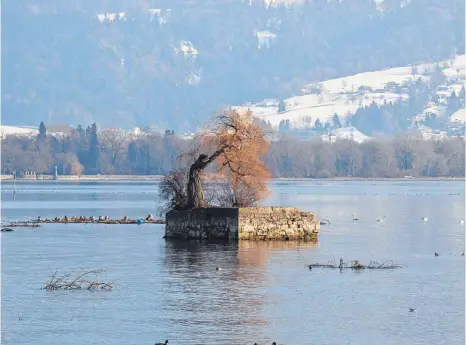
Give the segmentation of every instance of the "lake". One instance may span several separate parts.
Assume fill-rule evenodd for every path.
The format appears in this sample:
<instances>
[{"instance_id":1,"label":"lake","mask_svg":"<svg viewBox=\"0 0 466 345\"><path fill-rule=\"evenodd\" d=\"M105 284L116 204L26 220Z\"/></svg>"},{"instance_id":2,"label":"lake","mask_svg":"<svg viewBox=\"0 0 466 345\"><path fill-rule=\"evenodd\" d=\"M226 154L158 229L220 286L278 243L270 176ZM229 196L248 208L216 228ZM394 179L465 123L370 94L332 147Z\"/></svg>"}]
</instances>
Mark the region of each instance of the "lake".
<instances>
[{"instance_id":1,"label":"lake","mask_svg":"<svg viewBox=\"0 0 466 345\"><path fill-rule=\"evenodd\" d=\"M270 184L272 192L265 205L295 206L329 220L332 224L321 227L319 243L268 242L208 243L167 241L163 239L164 225L47 224L35 229L18 229L10 233L2 233L2 344L66 345L79 344L151 344L168 340L170 345L219 344L270 344L274 341L283 345L400 344L465 344L465 262L464 258L465 228L458 222L465 218L465 184L460 181L297 181L275 181ZM16 195L11 182L2 184L2 220L21 220L38 217L107 215L113 218L126 216L133 218L155 213L156 182L16 182ZM68 272L88 268L106 268L100 280L116 282L114 291L46 291L41 289L52 271ZM333 260L338 261L341 256L347 261L357 259L362 262L393 260L404 267L395 270L344 271L306 267L312 262ZM383 224L375 221L384 215L388 219ZM361 220L353 222L353 213Z\"/></svg>"}]
</instances>

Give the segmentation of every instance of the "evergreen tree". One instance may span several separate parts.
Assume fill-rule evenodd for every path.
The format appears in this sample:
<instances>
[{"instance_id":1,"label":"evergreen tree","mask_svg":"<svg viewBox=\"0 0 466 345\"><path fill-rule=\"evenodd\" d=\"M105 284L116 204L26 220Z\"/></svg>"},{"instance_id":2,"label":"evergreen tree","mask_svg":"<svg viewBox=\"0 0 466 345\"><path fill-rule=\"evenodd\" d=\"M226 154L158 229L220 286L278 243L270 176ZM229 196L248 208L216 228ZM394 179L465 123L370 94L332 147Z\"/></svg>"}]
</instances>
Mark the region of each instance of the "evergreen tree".
<instances>
[{"instance_id":1,"label":"evergreen tree","mask_svg":"<svg viewBox=\"0 0 466 345\"><path fill-rule=\"evenodd\" d=\"M278 113L282 113L286 111L287 110L286 107L286 103L282 100L281 99L278 105Z\"/></svg>"},{"instance_id":2,"label":"evergreen tree","mask_svg":"<svg viewBox=\"0 0 466 345\"><path fill-rule=\"evenodd\" d=\"M460 102L462 107L465 107L465 89L464 84L461 90L460 89L459 98Z\"/></svg>"},{"instance_id":3,"label":"evergreen tree","mask_svg":"<svg viewBox=\"0 0 466 345\"><path fill-rule=\"evenodd\" d=\"M333 127L336 128L341 128L342 126L339 118L337 114L335 113L333 116L332 120L333 124Z\"/></svg>"},{"instance_id":4,"label":"evergreen tree","mask_svg":"<svg viewBox=\"0 0 466 345\"><path fill-rule=\"evenodd\" d=\"M460 109L461 105L460 99L457 96L455 91L453 91L447 101L448 101L447 106L447 112L448 116L452 115L454 113L458 110Z\"/></svg>"},{"instance_id":5,"label":"evergreen tree","mask_svg":"<svg viewBox=\"0 0 466 345\"><path fill-rule=\"evenodd\" d=\"M87 167L89 174L98 174L99 172L100 147L98 138L97 133L97 126L94 122L89 128L88 135L89 148L88 151L88 163Z\"/></svg>"},{"instance_id":6,"label":"evergreen tree","mask_svg":"<svg viewBox=\"0 0 466 345\"><path fill-rule=\"evenodd\" d=\"M320 120L318 119L317 118L314 124L315 129L317 130L321 130L323 127L323 126Z\"/></svg>"},{"instance_id":7,"label":"evergreen tree","mask_svg":"<svg viewBox=\"0 0 466 345\"><path fill-rule=\"evenodd\" d=\"M87 169L88 159L88 144L87 139L86 132L80 124L76 129L76 131L78 135L78 139L76 143L77 149L77 156L80 163L81 164Z\"/></svg>"},{"instance_id":8,"label":"evergreen tree","mask_svg":"<svg viewBox=\"0 0 466 345\"><path fill-rule=\"evenodd\" d=\"M39 131L38 138L39 140L44 139L47 137L47 131L45 126L42 120L39 127Z\"/></svg>"},{"instance_id":9,"label":"evergreen tree","mask_svg":"<svg viewBox=\"0 0 466 345\"><path fill-rule=\"evenodd\" d=\"M80 136L84 134L85 134L84 131L84 130L81 125L78 125L76 129L76 131Z\"/></svg>"},{"instance_id":10,"label":"evergreen tree","mask_svg":"<svg viewBox=\"0 0 466 345\"><path fill-rule=\"evenodd\" d=\"M289 119L285 119L287 120L281 120L279 124L279 132L289 132L291 129L291 123Z\"/></svg>"}]
</instances>

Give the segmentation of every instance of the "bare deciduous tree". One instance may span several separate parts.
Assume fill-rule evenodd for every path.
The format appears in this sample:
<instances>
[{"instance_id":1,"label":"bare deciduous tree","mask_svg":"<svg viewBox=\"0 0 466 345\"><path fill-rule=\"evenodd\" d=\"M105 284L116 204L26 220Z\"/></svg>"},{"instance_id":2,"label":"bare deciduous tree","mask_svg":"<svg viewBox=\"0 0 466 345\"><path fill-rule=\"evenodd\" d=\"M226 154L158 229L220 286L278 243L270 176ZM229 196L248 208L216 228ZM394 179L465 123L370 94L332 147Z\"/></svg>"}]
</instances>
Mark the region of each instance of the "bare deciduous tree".
<instances>
[{"instance_id":1,"label":"bare deciduous tree","mask_svg":"<svg viewBox=\"0 0 466 345\"><path fill-rule=\"evenodd\" d=\"M183 156L192 162L187 174L186 195L181 190L183 179L180 174L167 176L161 184L160 196L169 202L168 206L174 209L189 209L207 206L205 199L203 181L204 170L212 163L216 162L217 172L224 180L217 185L217 193L224 194L216 197L217 201L224 205L229 202L231 206L249 206L264 197L268 192L266 181L270 175L262 160L268 148L268 144L264 137L263 129L253 120L252 113L248 112L241 114L234 110L220 114L213 118L211 122L196 136L194 148ZM198 153L202 151L210 153ZM185 203L183 197L187 198Z\"/></svg>"},{"instance_id":2,"label":"bare deciduous tree","mask_svg":"<svg viewBox=\"0 0 466 345\"><path fill-rule=\"evenodd\" d=\"M119 129L106 129L101 132L100 137L101 143L103 146L109 153L111 157L111 163L114 165L120 157L126 150L127 144L126 146L127 138L123 132Z\"/></svg>"}]
</instances>

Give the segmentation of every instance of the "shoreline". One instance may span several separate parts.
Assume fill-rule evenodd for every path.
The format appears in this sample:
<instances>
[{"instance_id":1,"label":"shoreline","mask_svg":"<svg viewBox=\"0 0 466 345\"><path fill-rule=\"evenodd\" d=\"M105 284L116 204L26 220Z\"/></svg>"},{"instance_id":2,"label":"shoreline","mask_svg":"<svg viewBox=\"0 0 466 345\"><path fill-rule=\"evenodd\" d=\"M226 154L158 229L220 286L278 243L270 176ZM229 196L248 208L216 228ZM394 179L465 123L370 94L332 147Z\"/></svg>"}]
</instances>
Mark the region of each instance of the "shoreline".
<instances>
[{"instance_id":1,"label":"shoreline","mask_svg":"<svg viewBox=\"0 0 466 345\"><path fill-rule=\"evenodd\" d=\"M67 182L105 182L112 181L119 182L142 181L152 181L157 182L162 180L163 176L161 175L83 175L79 177L75 176L59 176L56 180L50 175L44 175L44 178L33 178L29 177L25 178L16 178L16 182L50 182L52 181L60 183ZM331 177L327 178L275 178L270 181L362 181L360 182L369 181L466 181L466 177L394 177L390 178L378 177ZM13 176L9 175L0 175L0 182L14 182Z\"/></svg>"}]
</instances>

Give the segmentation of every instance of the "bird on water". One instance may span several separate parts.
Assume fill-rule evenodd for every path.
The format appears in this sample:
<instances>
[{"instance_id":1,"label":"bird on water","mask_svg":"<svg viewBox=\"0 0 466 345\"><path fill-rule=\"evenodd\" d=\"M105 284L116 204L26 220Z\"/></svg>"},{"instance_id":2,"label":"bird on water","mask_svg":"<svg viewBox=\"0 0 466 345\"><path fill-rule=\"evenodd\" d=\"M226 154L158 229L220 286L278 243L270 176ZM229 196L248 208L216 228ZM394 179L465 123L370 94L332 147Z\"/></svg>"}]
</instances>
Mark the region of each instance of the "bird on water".
<instances>
[{"instance_id":1,"label":"bird on water","mask_svg":"<svg viewBox=\"0 0 466 345\"><path fill-rule=\"evenodd\" d=\"M383 218L377 219L377 222L385 222L386 220L386 216L383 216Z\"/></svg>"},{"instance_id":2,"label":"bird on water","mask_svg":"<svg viewBox=\"0 0 466 345\"><path fill-rule=\"evenodd\" d=\"M409 308L409 311L412 312L416 311L416 309L414 308Z\"/></svg>"},{"instance_id":3,"label":"bird on water","mask_svg":"<svg viewBox=\"0 0 466 345\"><path fill-rule=\"evenodd\" d=\"M353 213L353 221L357 221L360 219L358 218L357 218Z\"/></svg>"},{"instance_id":4,"label":"bird on water","mask_svg":"<svg viewBox=\"0 0 466 345\"><path fill-rule=\"evenodd\" d=\"M439 256L439 254L435 252L434 254L435 256Z\"/></svg>"},{"instance_id":5,"label":"bird on water","mask_svg":"<svg viewBox=\"0 0 466 345\"><path fill-rule=\"evenodd\" d=\"M156 343L153 345L167 345L169 341L167 340L166 339L164 343Z\"/></svg>"}]
</instances>

